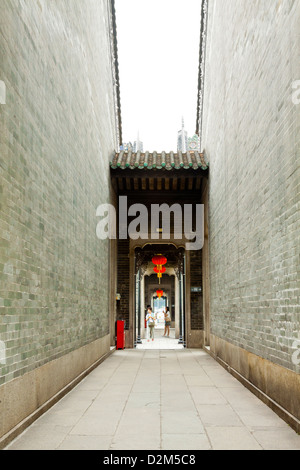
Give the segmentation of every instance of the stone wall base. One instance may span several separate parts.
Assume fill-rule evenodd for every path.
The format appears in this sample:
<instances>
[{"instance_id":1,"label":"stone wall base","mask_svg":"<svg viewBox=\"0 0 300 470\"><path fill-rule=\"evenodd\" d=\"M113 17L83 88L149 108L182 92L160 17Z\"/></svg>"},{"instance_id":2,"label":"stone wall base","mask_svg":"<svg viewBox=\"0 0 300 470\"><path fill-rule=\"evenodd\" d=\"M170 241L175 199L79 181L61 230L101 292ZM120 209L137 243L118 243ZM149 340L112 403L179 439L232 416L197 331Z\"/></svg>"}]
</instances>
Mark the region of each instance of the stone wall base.
<instances>
[{"instance_id":1,"label":"stone wall base","mask_svg":"<svg viewBox=\"0 0 300 470\"><path fill-rule=\"evenodd\" d=\"M0 450L5 447L38 418L49 409L74 387L96 367L116 349L110 347L110 335L107 336L74 351L68 354L50 362L28 373L5 384L0 387Z\"/></svg>"},{"instance_id":2,"label":"stone wall base","mask_svg":"<svg viewBox=\"0 0 300 470\"><path fill-rule=\"evenodd\" d=\"M205 347L204 349L246 387L266 404L284 420L298 433L300 433L300 375L292 371L271 362L232 344L216 336L211 335L210 340L210 347Z\"/></svg>"}]
</instances>

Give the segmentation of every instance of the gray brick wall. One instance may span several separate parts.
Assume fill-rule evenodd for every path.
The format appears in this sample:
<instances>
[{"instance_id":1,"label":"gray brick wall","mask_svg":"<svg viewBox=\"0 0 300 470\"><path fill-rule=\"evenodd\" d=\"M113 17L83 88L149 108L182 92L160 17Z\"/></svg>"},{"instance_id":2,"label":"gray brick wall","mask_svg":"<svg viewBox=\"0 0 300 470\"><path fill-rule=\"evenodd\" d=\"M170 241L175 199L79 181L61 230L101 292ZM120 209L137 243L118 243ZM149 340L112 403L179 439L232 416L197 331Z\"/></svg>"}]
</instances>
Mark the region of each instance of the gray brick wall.
<instances>
[{"instance_id":1,"label":"gray brick wall","mask_svg":"<svg viewBox=\"0 0 300 470\"><path fill-rule=\"evenodd\" d=\"M299 364L292 360L296 340L300 340L299 270L300 226L300 170L299 166L300 148L300 105L293 100L293 83L300 79L300 0L259 0L250 2L246 0L226 0L226 8L221 0L209 0L209 10L203 124L203 146L210 161L210 243L211 329L214 334L234 344L292 370L300 372Z\"/></svg>"},{"instance_id":2,"label":"gray brick wall","mask_svg":"<svg viewBox=\"0 0 300 470\"><path fill-rule=\"evenodd\" d=\"M96 239L96 210L98 205L109 201L109 161L116 148L115 107L113 93L108 6L108 0L63 1L55 0L2 0L0 26L0 78L6 85L6 105L0 105L0 211L0 339L6 350L6 364L0 364L0 385L66 353L104 336L109 333L108 290L108 243Z\"/></svg>"}]
</instances>

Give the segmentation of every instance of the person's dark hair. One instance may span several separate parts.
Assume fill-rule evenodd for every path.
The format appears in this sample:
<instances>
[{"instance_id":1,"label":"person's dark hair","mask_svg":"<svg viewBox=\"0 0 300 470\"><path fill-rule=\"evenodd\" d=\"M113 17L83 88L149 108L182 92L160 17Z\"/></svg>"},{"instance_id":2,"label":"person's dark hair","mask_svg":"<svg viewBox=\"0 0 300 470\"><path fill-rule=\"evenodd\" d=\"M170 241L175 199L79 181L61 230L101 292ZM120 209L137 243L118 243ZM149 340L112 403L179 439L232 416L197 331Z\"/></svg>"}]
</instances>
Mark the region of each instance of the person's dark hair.
<instances>
[{"instance_id":1,"label":"person's dark hair","mask_svg":"<svg viewBox=\"0 0 300 470\"><path fill-rule=\"evenodd\" d=\"M168 306L166 307L167 313L169 311L169 307Z\"/></svg>"}]
</instances>

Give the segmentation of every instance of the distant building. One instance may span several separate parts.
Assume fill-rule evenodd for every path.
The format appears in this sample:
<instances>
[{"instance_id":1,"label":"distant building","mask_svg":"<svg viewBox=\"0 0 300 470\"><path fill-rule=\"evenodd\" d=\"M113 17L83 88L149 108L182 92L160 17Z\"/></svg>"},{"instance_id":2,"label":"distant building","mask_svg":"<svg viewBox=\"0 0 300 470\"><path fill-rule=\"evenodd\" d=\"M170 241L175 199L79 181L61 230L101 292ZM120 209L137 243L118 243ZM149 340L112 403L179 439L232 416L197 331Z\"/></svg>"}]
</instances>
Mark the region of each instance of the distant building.
<instances>
[{"instance_id":1,"label":"distant building","mask_svg":"<svg viewBox=\"0 0 300 470\"><path fill-rule=\"evenodd\" d=\"M186 153L186 152L188 148L188 135L184 127L184 120L182 117L182 127L180 131L178 131L177 146L177 151L182 151L180 152Z\"/></svg>"},{"instance_id":2,"label":"distant building","mask_svg":"<svg viewBox=\"0 0 300 470\"><path fill-rule=\"evenodd\" d=\"M200 152L200 141L199 136L195 133L192 137L188 137L188 134L184 126L184 120L182 117L182 127L180 131L178 131L177 146L177 151L182 151L180 152L187 153L185 152L189 151L193 152L196 151Z\"/></svg>"},{"instance_id":3,"label":"distant building","mask_svg":"<svg viewBox=\"0 0 300 470\"><path fill-rule=\"evenodd\" d=\"M123 143L120 147L120 151L126 151L124 152L133 151L133 144L130 142L126 143Z\"/></svg>"},{"instance_id":4,"label":"distant building","mask_svg":"<svg viewBox=\"0 0 300 470\"><path fill-rule=\"evenodd\" d=\"M133 151L134 153L139 152L137 151L143 152L143 142L142 142L139 140L138 140L134 142Z\"/></svg>"},{"instance_id":5,"label":"distant building","mask_svg":"<svg viewBox=\"0 0 300 470\"><path fill-rule=\"evenodd\" d=\"M120 151L124 151L126 152L131 151L135 153L139 151L142 152L143 152L143 143L144 142L140 141L139 134L138 132L137 139L132 145L132 142L124 143L120 146Z\"/></svg>"}]
</instances>

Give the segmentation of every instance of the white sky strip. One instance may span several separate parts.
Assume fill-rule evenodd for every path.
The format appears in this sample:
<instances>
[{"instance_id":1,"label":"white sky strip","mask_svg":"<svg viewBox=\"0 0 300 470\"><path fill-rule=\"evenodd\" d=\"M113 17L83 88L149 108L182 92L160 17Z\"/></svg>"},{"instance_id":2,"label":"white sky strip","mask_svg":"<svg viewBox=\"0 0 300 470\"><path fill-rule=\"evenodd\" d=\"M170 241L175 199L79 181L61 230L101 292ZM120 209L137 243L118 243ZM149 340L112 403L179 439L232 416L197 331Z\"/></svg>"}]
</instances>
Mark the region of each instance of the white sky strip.
<instances>
[{"instance_id":1,"label":"white sky strip","mask_svg":"<svg viewBox=\"0 0 300 470\"><path fill-rule=\"evenodd\" d=\"M121 105L123 136L123 142L135 141L139 132L140 139L144 144L144 151L177 151L177 133L181 128L182 117L184 117L186 129L190 137L195 133L196 125L199 54L201 7L201 0L116 0L116 6Z\"/></svg>"}]
</instances>

